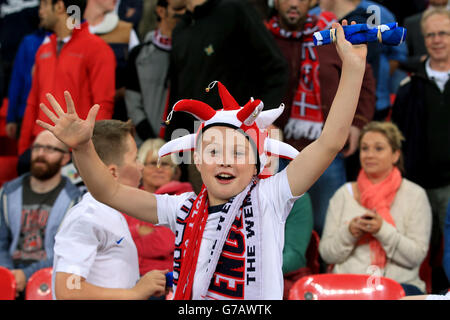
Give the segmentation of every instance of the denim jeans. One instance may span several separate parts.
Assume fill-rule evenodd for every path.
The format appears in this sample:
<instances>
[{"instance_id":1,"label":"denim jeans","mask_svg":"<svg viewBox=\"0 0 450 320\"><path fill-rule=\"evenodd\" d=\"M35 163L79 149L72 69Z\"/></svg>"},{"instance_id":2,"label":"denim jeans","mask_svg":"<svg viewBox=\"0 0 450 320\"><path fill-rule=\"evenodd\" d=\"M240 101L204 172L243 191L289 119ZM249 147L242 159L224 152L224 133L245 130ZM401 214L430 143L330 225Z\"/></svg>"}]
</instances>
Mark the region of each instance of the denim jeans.
<instances>
[{"instance_id":1,"label":"denim jeans","mask_svg":"<svg viewBox=\"0 0 450 320\"><path fill-rule=\"evenodd\" d=\"M334 194L342 185L346 183L346 177L345 160L341 154L338 154L330 165L315 183L308 191L311 198L314 217L314 230L321 236L324 227L329 201Z\"/></svg>"}]
</instances>

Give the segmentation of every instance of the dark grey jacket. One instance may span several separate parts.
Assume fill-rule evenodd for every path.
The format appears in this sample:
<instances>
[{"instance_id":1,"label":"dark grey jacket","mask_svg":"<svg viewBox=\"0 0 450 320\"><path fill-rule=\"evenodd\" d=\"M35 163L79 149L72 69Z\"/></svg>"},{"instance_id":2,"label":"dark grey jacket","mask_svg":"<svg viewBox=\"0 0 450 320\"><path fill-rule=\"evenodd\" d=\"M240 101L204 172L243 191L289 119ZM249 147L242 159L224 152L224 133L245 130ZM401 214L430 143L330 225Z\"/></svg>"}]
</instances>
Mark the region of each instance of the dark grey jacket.
<instances>
[{"instance_id":1,"label":"dark grey jacket","mask_svg":"<svg viewBox=\"0 0 450 320\"><path fill-rule=\"evenodd\" d=\"M450 80L446 84L442 93L435 82L426 75L425 62L420 65L418 72L403 80L397 94L392 113L392 121L397 124L405 138L402 146L405 162L405 177L426 189L443 187L450 183Z\"/></svg>"},{"instance_id":2,"label":"dark grey jacket","mask_svg":"<svg viewBox=\"0 0 450 320\"><path fill-rule=\"evenodd\" d=\"M420 69L421 63L420 59L423 55L427 55L427 51L425 45L420 22L424 12L421 12L405 19L404 25L407 30L406 42L408 49L408 58L406 62L402 63L402 67L407 71L416 72Z\"/></svg>"},{"instance_id":3,"label":"dark grey jacket","mask_svg":"<svg viewBox=\"0 0 450 320\"><path fill-rule=\"evenodd\" d=\"M286 91L288 79L288 68L285 59L270 33L264 25L260 16L253 6L246 1L238 0L209 0L195 7L194 12L187 12L180 20L173 32L173 44L170 63L170 102L171 106L181 99L196 99L204 102L217 110L223 107L216 88L207 93L204 89L213 81L220 81L242 107L252 97L263 100L265 111L279 106ZM183 128L190 132L194 132L194 117L184 112L175 112L171 122L166 131L166 138L170 140L172 132L176 129Z\"/></svg>"},{"instance_id":4,"label":"dark grey jacket","mask_svg":"<svg viewBox=\"0 0 450 320\"><path fill-rule=\"evenodd\" d=\"M128 115L135 125L139 137L143 140L159 136L160 129L167 103L168 91L168 83L167 78L169 66L170 52L156 46L152 43L154 31L150 31L146 36L143 43L135 47L130 53L127 70L125 99Z\"/></svg>"}]
</instances>

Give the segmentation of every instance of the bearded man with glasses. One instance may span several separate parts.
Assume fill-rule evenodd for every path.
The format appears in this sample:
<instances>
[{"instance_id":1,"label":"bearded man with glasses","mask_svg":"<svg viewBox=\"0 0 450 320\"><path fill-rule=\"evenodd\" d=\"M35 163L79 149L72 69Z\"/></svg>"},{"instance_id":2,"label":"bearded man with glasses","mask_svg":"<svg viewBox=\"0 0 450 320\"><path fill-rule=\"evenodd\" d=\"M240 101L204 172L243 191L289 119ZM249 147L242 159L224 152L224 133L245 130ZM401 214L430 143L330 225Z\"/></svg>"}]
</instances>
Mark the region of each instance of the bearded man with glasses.
<instances>
[{"instance_id":1,"label":"bearded man with glasses","mask_svg":"<svg viewBox=\"0 0 450 320\"><path fill-rule=\"evenodd\" d=\"M61 175L61 168L69 162L70 154L67 147L48 131L42 131L36 138L31 148L31 165L30 172L4 184L0 192L0 265L10 269L15 276L17 296L22 298L27 281L32 274L41 269L51 267L53 262L53 255L54 239L59 226L68 210L79 200L80 192L67 178Z\"/></svg>"}]
</instances>

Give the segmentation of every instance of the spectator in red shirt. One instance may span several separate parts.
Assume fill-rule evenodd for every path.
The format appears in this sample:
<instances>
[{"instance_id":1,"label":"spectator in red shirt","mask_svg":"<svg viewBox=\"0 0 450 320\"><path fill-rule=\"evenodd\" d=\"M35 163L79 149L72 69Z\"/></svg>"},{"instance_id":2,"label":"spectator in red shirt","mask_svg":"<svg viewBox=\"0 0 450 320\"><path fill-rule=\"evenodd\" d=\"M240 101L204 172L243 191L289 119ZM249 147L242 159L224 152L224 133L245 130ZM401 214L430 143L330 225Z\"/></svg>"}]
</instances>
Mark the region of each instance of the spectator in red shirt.
<instances>
[{"instance_id":1,"label":"spectator in red shirt","mask_svg":"<svg viewBox=\"0 0 450 320\"><path fill-rule=\"evenodd\" d=\"M59 101L64 101L62 93L66 90L70 91L75 104L80 107L77 111L81 118L86 118L90 107L95 104L100 104L100 109L96 119L110 119L113 115L115 87L115 59L113 51L102 39L90 33L86 22L80 23L87 0L42 0L40 3L39 14L42 26L54 32L51 36L47 37L37 52L35 63L31 90L27 102L19 144L19 155L27 150L39 132L44 130L35 123L37 119L48 121L48 117L38 108L40 103L46 101L45 94L50 93ZM72 15L67 14L69 6L77 6L79 11L69 11Z\"/></svg>"}]
</instances>

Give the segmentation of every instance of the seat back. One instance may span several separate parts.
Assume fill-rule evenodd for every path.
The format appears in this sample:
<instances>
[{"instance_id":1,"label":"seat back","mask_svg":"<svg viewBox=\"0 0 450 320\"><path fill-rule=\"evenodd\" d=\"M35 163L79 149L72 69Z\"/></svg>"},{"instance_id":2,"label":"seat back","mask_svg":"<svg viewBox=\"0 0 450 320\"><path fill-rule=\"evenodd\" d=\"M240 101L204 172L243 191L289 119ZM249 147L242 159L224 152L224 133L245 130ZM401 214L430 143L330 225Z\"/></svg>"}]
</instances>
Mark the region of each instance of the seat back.
<instances>
[{"instance_id":1,"label":"seat back","mask_svg":"<svg viewBox=\"0 0 450 320\"><path fill-rule=\"evenodd\" d=\"M320 237L316 231L312 230L312 232L309 244L305 254L306 262L306 266L302 268L295 270L284 275L284 288L283 299L288 300L289 295L289 291L296 281L297 281L303 277L312 274L318 274L320 271L319 254L319 250L318 252Z\"/></svg>"},{"instance_id":2,"label":"seat back","mask_svg":"<svg viewBox=\"0 0 450 320\"><path fill-rule=\"evenodd\" d=\"M312 232L309 244L306 253L306 257L307 265L310 269L312 274L317 274L320 272L319 251L319 246L320 238L318 234L315 230L312 230Z\"/></svg>"},{"instance_id":3,"label":"seat back","mask_svg":"<svg viewBox=\"0 0 450 320\"><path fill-rule=\"evenodd\" d=\"M419 276L421 280L425 282L426 286L426 292L429 294L433 293L432 292L432 269L430 263L430 250L429 250L426 257L422 263L419 270Z\"/></svg>"},{"instance_id":4,"label":"seat back","mask_svg":"<svg viewBox=\"0 0 450 320\"><path fill-rule=\"evenodd\" d=\"M16 294L16 281L14 276L12 272L8 269L0 266L0 300L15 300Z\"/></svg>"},{"instance_id":5,"label":"seat back","mask_svg":"<svg viewBox=\"0 0 450 320\"><path fill-rule=\"evenodd\" d=\"M51 284L52 278L52 267L41 269L34 273L29 279L27 283L25 297L26 300L52 300Z\"/></svg>"},{"instance_id":6,"label":"seat back","mask_svg":"<svg viewBox=\"0 0 450 320\"><path fill-rule=\"evenodd\" d=\"M304 277L297 281L291 289L289 295L289 300L398 300L406 294L401 285L394 280L384 277L359 274L319 274Z\"/></svg>"}]
</instances>

